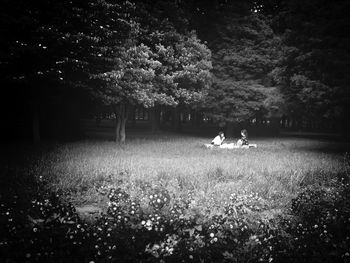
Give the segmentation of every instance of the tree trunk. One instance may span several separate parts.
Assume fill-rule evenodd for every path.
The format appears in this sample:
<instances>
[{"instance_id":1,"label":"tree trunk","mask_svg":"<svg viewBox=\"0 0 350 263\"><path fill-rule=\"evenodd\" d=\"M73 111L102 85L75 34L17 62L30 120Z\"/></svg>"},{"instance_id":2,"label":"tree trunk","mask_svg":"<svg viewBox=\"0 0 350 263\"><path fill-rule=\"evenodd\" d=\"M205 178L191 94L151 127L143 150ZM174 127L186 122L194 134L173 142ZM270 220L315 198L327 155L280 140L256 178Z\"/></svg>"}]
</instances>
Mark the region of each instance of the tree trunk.
<instances>
[{"instance_id":1,"label":"tree trunk","mask_svg":"<svg viewBox=\"0 0 350 263\"><path fill-rule=\"evenodd\" d=\"M41 139L40 136L40 132L39 115L38 107L34 102L32 105L32 138L34 143L39 143Z\"/></svg>"},{"instance_id":2,"label":"tree trunk","mask_svg":"<svg viewBox=\"0 0 350 263\"><path fill-rule=\"evenodd\" d=\"M126 137L126 130L127 116L124 115L121 121L120 134L120 141L121 143L125 143Z\"/></svg>"},{"instance_id":3,"label":"tree trunk","mask_svg":"<svg viewBox=\"0 0 350 263\"><path fill-rule=\"evenodd\" d=\"M126 137L126 126L128 114L127 107L124 103L122 103L117 106L115 106L116 124L116 128L115 133L116 137L115 138L115 142L120 143L125 143Z\"/></svg>"},{"instance_id":4,"label":"tree trunk","mask_svg":"<svg viewBox=\"0 0 350 263\"><path fill-rule=\"evenodd\" d=\"M117 144L120 140L120 133L121 121L120 116L116 114L116 120L115 135L115 141Z\"/></svg>"}]
</instances>

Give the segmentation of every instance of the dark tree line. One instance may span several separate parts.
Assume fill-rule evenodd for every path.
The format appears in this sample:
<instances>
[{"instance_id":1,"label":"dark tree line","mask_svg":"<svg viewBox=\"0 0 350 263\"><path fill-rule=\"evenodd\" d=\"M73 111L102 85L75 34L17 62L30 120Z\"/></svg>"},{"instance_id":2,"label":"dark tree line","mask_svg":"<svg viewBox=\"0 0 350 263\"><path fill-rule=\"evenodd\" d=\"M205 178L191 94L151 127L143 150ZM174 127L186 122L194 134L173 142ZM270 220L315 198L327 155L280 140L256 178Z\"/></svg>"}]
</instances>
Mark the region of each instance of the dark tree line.
<instances>
[{"instance_id":1,"label":"dark tree line","mask_svg":"<svg viewBox=\"0 0 350 263\"><path fill-rule=\"evenodd\" d=\"M350 6L349 1L286 1L281 5L279 13L275 16L276 31L282 33L284 43L286 47L279 66L275 70L276 81L281 87L281 92L284 94L288 111L299 119L314 120L321 122L329 122L334 125L341 124L344 136L349 136L349 123L348 119L350 107L349 75L350 65L350 38L347 30L350 24L348 13Z\"/></svg>"},{"instance_id":2,"label":"dark tree line","mask_svg":"<svg viewBox=\"0 0 350 263\"><path fill-rule=\"evenodd\" d=\"M115 141L124 141L126 137L125 126L128 118L137 107L149 108L153 131L158 130L160 110L171 114L173 120L179 119L179 110L192 111L194 116L205 114L231 133L234 124L267 118L277 122L285 115L297 121L328 122L342 125L344 136L349 133L349 57L349 37L346 30L350 24L347 12L350 4L346 0L299 1L266 0L244 1L209 0L129 1L66 0L60 1L42 0L34 1L4 1L0 13L1 26L0 54L1 80L6 88L3 93L8 105L3 104L2 111L5 120L27 119L34 141L39 141L43 116L62 115L74 126L79 118L79 112L87 110L94 105L103 105L116 115ZM49 111L57 104L56 111Z\"/></svg>"},{"instance_id":3,"label":"dark tree line","mask_svg":"<svg viewBox=\"0 0 350 263\"><path fill-rule=\"evenodd\" d=\"M349 25L349 1L342 0L336 1L296 1L271 0L237 1L192 1L193 20L200 37L207 41L212 52L213 68L213 84L209 95L208 115L226 124L241 122L254 118L256 119L269 117L273 122L287 117L295 123L314 123L320 126L324 123L342 130L344 136L349 136L349 86L349 47L349 36L346 29Z\"/></svg>"}]
</instances>

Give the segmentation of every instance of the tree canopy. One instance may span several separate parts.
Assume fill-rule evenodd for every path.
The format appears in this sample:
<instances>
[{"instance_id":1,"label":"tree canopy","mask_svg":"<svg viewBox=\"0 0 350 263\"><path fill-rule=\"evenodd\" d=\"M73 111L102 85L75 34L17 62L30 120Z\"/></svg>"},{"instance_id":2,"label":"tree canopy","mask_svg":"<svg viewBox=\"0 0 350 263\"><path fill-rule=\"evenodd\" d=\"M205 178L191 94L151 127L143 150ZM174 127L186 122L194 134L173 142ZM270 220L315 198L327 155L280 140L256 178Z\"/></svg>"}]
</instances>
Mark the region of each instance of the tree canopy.
<instances>
[{"instance_id":1,"label":"tree canopy","mask_svg":"<svg viewBox=\"0 0 350 263\"><path fill-rule=\"evenodd\" d=\"M41 0L33 2L19 0L14 3L10 1L3 1L0 16L2 37L0 41L1 47L1 71L2 79L8 86L5 93L7 98L15 98L14 103L17 107L21 104L22 111L32 111L33 129L33 136L36 141L40 140L39 129L39 111L43 104L49 104L51 100L56 99L66 93L70 93L72 88L80 87L82 78L86 77L81 70L86 62L86 49L81 46L79 42L83 36L80 31L85 26L84 13L89 4L82 1L58 1Z\"/></svg>"},{"instance_id":2,"label":"tree canopy","mask_svg":"<svg viewBox=\"0 0 350 263\"><path fill-rule=\"evenodd\" d=\"M246 121L259 117L277 117L283 112L302 120L309 119L341 121L346 124L344 129L348 131L349 95L349 37L346 30L350 24L347 12L350 4L346 0L299 1L268 0L234 1L217 0L213 1L182 0L155 1L65 0L61 1L41 0L30 2L22 0L11 1L5 0L0 14L1 26L1 77L8 86L6 97L13 98L18 97L17 104L26 104L32 113L33 135L38 141L38 113L45 103L50 105L50 100L76 94L72 101L79 97L89 95L90 100L113 107L116 117L116 141L125 141L125 125L130 107L154 108L161 105L173 107L195 103L217 122L223 124Z\"/></svg>"},{"instance_id":3,"label":"tree canopy","mask_svg":"<svg viewBox=\"0 0 350 263\"><path fill-rule=\"evenodd\" d=\"M131 20L132 26L125 27L127 31L122 42L114 45L115 51L107 53L105 57L101 51L101 68L92 76L96 81L92 89L94 96L108 105L113 106L118 117L116 136L117 141L125 141L125 123L128 113L128 107L134 105L141 105L146 108L150 108L156 105L167 105L175 107L181 102L187 104L202 100L209 83L211 64L210 51L196 36L194 32L182 29L182 34L171 21L153 15L145 10L140 14L136 8L140 8L135 4L135 13L126 13ZM117 23L110 23L108 29L114 32L121 28L117 19Z\"/></svg>"},{"instance_id":4,"label":"tree canopy","mask_svg":"<svg viewBox=\"0 0 350 263\"><path fill-rule=\"evenodd\" d=\"M275 71L275 79L280 84L282 92L285 96L289 110L292 114L301 116L299 118L342 123L348 128L347 116L349 112L349 104L350 94L348 89L350 64L349 36L346 29L350 24L348 13L349 7L349 1L297 1L284 1L275 19L279 29L283 34L283 39L286 47L279 66Z\"/></svg>"},{"instance_id":5,"label":"tree canopy","mask_svg":"<svg viewBox=\"0 0 350 263\"><path fill-rule=\"evenodd\" d=\"M242 122L264 115L271 110L274 105L270 105L274 101L268 97L276 95L271 90L276 89L272 80L271 73L277 64L282 51L280 38L276 36L271 28L267 19L262 16L254 14L244 16L240 14L236 14L217 26L216 31L218 36L210 44L213 54L213 72L214 76L213 85L210 90L207 102L208 115L223 124L227 124L235 122Z\"/></svg>"}]
</instances>

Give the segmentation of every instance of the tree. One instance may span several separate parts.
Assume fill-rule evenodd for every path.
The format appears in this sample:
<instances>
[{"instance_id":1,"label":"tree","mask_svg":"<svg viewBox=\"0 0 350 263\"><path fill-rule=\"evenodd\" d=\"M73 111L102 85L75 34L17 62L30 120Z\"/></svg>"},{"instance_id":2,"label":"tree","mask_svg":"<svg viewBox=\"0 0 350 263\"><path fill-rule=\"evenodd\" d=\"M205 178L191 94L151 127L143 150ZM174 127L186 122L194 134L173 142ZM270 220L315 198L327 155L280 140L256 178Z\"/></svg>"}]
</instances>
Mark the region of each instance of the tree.
<instances>
[{"instance_id":1,"label":"tree","mask_svg":"<svg viewBox=\"0 0 350 263\"><path fill-rule=\"evenodd\" d=\"M43 0L32 2L17 0L16 2L10 1L4 1L0 17L2 23L1 32L1 67L2 80L8 85L8 98L15 98L14 103L16 107L20 107L25 114L29 107L31 114L33 140L36 142L40 141L40 114L49 105L48 101L63 95L68 90L80 86L78 80L82 74L81 68L85 62L81 46L78 41L86 37L78 31L84 27L84 11L87 7L87 3L83 1L58 1Z\"/></svg>"},{"instance_id":2,"label":"tree","mask_svg":"<svg viewBox=\"0 0 350 263\"><path fill-rule=\"evenodd\" d=\"M210 85L211 79L210 69L212 68L211 63L211 52L205 45L201 43L194 32L189 32L186 34L182 34L174 32L173 36L177 41L167 39L162 46L163 50L159 50L158 54L158 58L162 65L162 73L158 76L166 75L173 76L173 85L168 87L168 94L175 99L176 104L172 104L157 102L156 105L165 105L172 106L174 109L173 119L179 118L179 107L190 106L202 103ZM158 81L158 87L160 88L165 85Z\"/></svg>"},{"instance_id":3,"label":"tree","mask_svg":"<svg viewBox=\"0 0 350 263\"><path fill-rule=\"evenodd\" d=\"M87 87L95 100L112 106L117 117L116 127L116 140L125 141L125 125L129 106L142 105L149 108L159 105L167 105L176 106L180 101L187 103L201 97L201 92L209 75L210 63L210 52L191 31L177 30L168 17L172 12L153 6L153 2L144 5L142 2L93 0L85 1L72 1L66 0L58 2L43 0L32 2L17 0L15 6L9 1L4 2L4 8L0 15L0 19L5 25L2 29L2 41L1 66L3 77L9 85L17 84L23 99L31 101L33 134L35 142L39 140L39 110L49 98L70 94L73 89L81 91ZM185 20L177 18L177 26L183 25ZM14 91L10 97L16 96ZM153 14L148 10L157 11Z\"/></svg>"},{"instance_id":4,"label":"tree","mask_svg":"<svg viewBox=\"0 0 350 263\"><path fill-rule=\"evenodd\" d=\"M185 10L181 6L181 1L152 1L152 4L148 3L146 7L147 12L141 14L144 34L141 37L141 42L146 44L152 48L157 54L157 60L162 63L162 69L155 74L164 78L162 75L173 76L173 83L176 85L168 86L164 85L161 81L157 81L158 88L167 87L170 96L175 97L178 102L176 106L165 103L156 102L151 111L152 130L156 131L158 128L161 107L173 108L173 121L178 118L179 108L186 106L190 106L199 103L208 88L211 77L209 71L211 68L211 52L198 38L194 31L189 30L188 14L185 14ZM159 49L160 44L163 50Z\"/></svg>"},{"instance_id":5,"label":"tree","mask_svg":"<svg viewBox=\"0 0 350 263\"><path fill-rule=\"evenodd\" d=\"M281 53L281 44L280 40L274 33L269 24L269 22L263 15L253 14L246 16L237 14L227 18L217 26L217 37L210 45L213 52L213 63L214 83L209 92L206 105L208 110L207 115L211 117L220 124L228 126L228 136L232 135L232 128L234 123L239 123L247 121L258 116L263 116L271 110L274 110L278 105L273 103L271 96L276 96L276 92L271 92L271 90L276 90L270 74L276 65Z\"/></svg>"},{"instance_id":6,"label":"tree","mask_svg":"<svg viewBox=\"0 0 350 263\"><path fill-rule=\"evenodd\" d=\"M280 65L274 73L275 78L283 88L282 91L287 101L289 113L296 115L301 120L334 123L341 121L344 127L344 135L349 134L349 123L347 119L349 112L350 93L348 88L349 84L350 57L349 42L349 37L346 30L349 26L348 12L349 6L349 1L310 1L306 2L296 0L292 1L284 1L275 22L284 34L284 42L287 47Z\"/></svg>"},{"instance_id":7,"label":"tree","mask_svg":"<svg viewBox=\"0 0 350 263\"><path fill-rule=\"evenodd\" d=\"M146 108L153 108L157 105L167 105L175 107L179 102L188 103L198 100L203 96L203 87L206 87L209 78L210 60L210 51L196 37L194 33L190 32L183 34L179 33L169 21L154 17L149 13L143 14L132 13L131 22L127 22L125 38L114 46L114 51L100 57L105 57L110 63L98 68L98 73L92 74L98 85L94 85L94 95L114 108L117 117L116 132L116 141L125 142L125 126L130 106L141 105ZM97 44L111 46L108 40L113 41L113 37L101 38ZM122 27L116 23L110 23L109 30L116 31Z\"/></svg>"}]
</instances>

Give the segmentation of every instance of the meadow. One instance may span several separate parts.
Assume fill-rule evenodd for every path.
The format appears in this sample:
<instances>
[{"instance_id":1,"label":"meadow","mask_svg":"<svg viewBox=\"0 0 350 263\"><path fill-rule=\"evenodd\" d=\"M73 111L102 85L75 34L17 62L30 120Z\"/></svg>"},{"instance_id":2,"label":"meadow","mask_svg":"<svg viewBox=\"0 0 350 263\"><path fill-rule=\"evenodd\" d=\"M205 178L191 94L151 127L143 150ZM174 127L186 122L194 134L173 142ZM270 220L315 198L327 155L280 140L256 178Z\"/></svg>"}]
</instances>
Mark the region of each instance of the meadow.
<instances>
[{"instance_id":1,"label":"meadow","mask_svg":"<svg viewBox=\"0 0 350 263\"><path fill-rule=\"evenodd\" d=\"M107 181L118 181L120 185L134 181L142 181L154 185L170 185L175 186L172 194L176 195L180 192L192 190L196 193L206 196L213 194L227 196L232 193L249 192L256 192L266 197L280 197L288 200L295 196L303 185L320 184L331 181L335 174L344 172L347 168L344 155L347 145L337 142L290 138L278 139L271 138L252 140L259 145L257 149L236 149L232 150L218 149L206 149L203 145L208 142L208 138L185 136L175 136L170 134L157 137L146 137L142 139L133 138L124 145L117 145L113 142L103 141L89 141L60 145L53 150L39 158L35 173L44 177L53 179L51 185L56 190L81 190L80 194L84 195L84 191L90 192L80 200L86 202L92 192L89 188L95 184L103 184Z\"/></svg>"},{"instance_id":2,"label":"meadow","mask_svg":"<svg viewBox=\"0 0 350 263\"><path fill-rule=\"evenodd\" d=\"M110 141L94 140L52 144L30 154L31 150L26 148L23 165L16 163L16 176L31 177L38 185L34 186L35 191L54 193L54 202L43 193L42 201L34 201L35 213L30 216L32 225L47 235L44 225L48 224L51 231L53 220L60 226L64 225L73 236L65 234L61 238L71 240L83 247L95 246L95 253L89 252L83 261L107 262L111 261L142 262L146 254L150 257L143 262L272 262L296 262L309 261L321 262L329 260L348 262L349 228L349 210L344 203L348 198L349 157L347 153L349 144L336 141L296 138L259 138L250 140L259 146L255 149L207 149L203 146L210 138L163 133L159 135L131 136L126 144L120 145ZM79 231L71 232L72 223L76 229L83 225L86 232L99 233L94 240L82 236ZM128 248L113 251L117 239L110 239L111 233L119 236L118 243L128 244ZM322 241L317 241L325 232L333 233ZM98 214L84 211L86 207L95 208ZM58 202L61 212L56 211L53 204ZM15 184L23 184L28 183L22 178ZM333 228L342 221L342 228ZM3 171L12 169L8 163ZM322 223L324 227L319 231L317 226ZM329 252L320 255L319 249ZM28 199L33 199L33 194L28 194ZM324 215L331 216L330 222ZM10 210L3 209L3 215ZM52 256L51 260L56 261L57 257ZM81 241L89 239L88 243ZM284 255L289 255L288 261ZM8 245L7 250L13 249Z\"/></svg>"}]
</instances>

